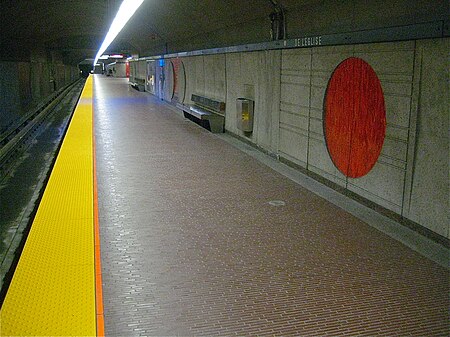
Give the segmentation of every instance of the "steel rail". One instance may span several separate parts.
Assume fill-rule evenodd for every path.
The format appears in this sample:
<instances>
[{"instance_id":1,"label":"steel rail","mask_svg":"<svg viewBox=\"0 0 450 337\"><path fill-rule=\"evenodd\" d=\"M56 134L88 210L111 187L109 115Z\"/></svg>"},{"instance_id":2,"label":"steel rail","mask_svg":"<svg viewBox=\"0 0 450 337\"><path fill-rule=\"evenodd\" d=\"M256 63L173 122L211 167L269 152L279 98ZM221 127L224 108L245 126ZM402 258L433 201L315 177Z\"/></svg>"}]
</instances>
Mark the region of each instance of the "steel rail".
<instances>
[{"instance_id":1,"label":"steel rail","mask_svg":"<svg viewBox=\"0 0 450 337\"><path fill-rule=\"evenodd\" d=\"M83 79L79 79L56 92L46 99L46 101L40 104L19 120L15 127L11 128L0 136L0 142L1 146L0 151L0 172L8 171L4 167L9 164L14 153L28 140L30 135L38 128L45 119L70 91L75 86Z\"/></svg>"}]
</instances>

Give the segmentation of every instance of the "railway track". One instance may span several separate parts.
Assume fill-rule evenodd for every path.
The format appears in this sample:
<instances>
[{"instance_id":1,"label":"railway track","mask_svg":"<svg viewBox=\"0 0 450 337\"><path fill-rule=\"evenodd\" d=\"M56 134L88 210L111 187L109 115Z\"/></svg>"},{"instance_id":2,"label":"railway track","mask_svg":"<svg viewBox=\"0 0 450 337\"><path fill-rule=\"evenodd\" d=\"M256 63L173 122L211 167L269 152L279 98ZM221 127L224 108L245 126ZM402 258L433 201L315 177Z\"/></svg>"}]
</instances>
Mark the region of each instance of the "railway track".
<instances>
[{"instance_id":1,"label":"railway track","mask_svg":"<svg viewBox=\"0 0 450 337\"><path fill-rule=\"evenodd\" d=\"M61 101L68 96L75 95L80 95L84 79L80 79L61 89L53 94L35 108L31 110L12 127L0 135L0 178L3 179L13 166L22 153L26 150L41 130L44 123L53 112Z\"/></svg>"}]
</instances>

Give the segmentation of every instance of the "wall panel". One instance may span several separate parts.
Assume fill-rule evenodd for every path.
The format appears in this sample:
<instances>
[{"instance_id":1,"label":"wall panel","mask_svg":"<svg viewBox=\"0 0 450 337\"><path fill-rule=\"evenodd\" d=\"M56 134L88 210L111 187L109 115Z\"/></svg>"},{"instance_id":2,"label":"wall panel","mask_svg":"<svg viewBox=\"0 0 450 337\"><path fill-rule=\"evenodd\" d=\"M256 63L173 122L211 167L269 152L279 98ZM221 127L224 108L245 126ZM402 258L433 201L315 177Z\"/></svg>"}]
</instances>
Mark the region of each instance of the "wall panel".
<instances>
[{"instance_id":1,"label":"wall panel","mask_svg":"<svg viewBox=\"0 0 450 337\"><path fill-rule=\"evenodd\" d=\"M195 94L201 95L205 95L205 73L204 60L204 56L199 56L194 58L194 66L195 72L194 76L195 82Z\"/></svg>"},{"instance_id":2,"label":"wall panel","mask_svg":"<svg viewBox=\"0 0 450 337\"><path fill-rule=\"evenodd\" d=\"M262 65L260 57L264 52L252 52L250 53L226 54L226 73L227 83L226 106L226 112L225 125L226 129L233 133L244 137L257 144L257 139L259 118L266 110L264 105L260 99L256 99L260 96L264 84L258 81L259 77L258 73ZM236 98L247 98L255 101L254 112L254 128L252 134L246 134L237 128Z\"/></svg>"},{"instance_id":3,"label":"wall panel","mask_svg":"<svg viewBox=\"0 0 450 337\"><path fill-rule=\"evenodd\" d=\"M308 150L308 139L311 93L311 50L305 49L298 49L296 50L283 50L281 62L281 83L280 100L279 145L280 143L279 151L281 155L301 166L306 168L307 164Z\"/></svg>"},{"instance_id":4,"label":"wall panel","mask_svg":"<svg viewBox=\"0 0 450 337\"><path fill-rule=\"evenodd\" d=\"M411 167L411 180L407 182L407 189L405 197L405 205L404 216L420 224L441 235L450 239L449 220L449 155L449 90L448 83L450 66L448 56L448 52L450 48L450 39L441 39L418 41L416 53L418 68L417 75L421 77L414 89L417 94L417 121L412 140L408 165Z\"/></svg>"},{"instance_id":5,"label":"wall panel","mask_svg":"<svg viewBox=\"0 0 450 337\"><path fill-rule=\"evenodd\" d=\"M190 104L192 103L191 99L191 95L196 92L196 77L197 75L195 65L196 65L196 61L195 61L197 57L189 57L187 58L183 58L182 61L184 65L185 69L186 86L185 93L185 97L184 104Z\"/></svg>"},{"instance_id":6,"label":"wall panel","mask_svg":"<svg viewBox=\"0 0 450 337\"><path fill-rule=\"evenodd\" d=\"M336 167L333 163L329 155L323 131L323 124L324 104L327 86L334 70L342 61L353 55L353 46L339 46L335 47L331 47L311 48L311 93L310 116L310 127L308 135L309 139L307 165L308 170L318 174L335 183L343 187L346 187L346 178Z\"/></svg>"},{"instance_id":7,"label":"wall panel","mask_svg":"<svg viewBox=\"0 0 450 337\"><path fill-rule=\"evenodd\" d=\"M280 116L280 95L281 87L280 83L281 69L281 50L276 51L266 51L259 54L260 64L258 75L258 82L260 86L259 94L257 99L261 101L261 110L258 114L256 134L257 141L259 146L267 150L271 153L277 154L279 139L279 128L274 126L279 126Z\"/></svg>"},{"instance_id":8,"label":"wall panel","mask_svg":"<svg viewBox=\"0 0 450 337\"><path fill-rule=\"evenodd\" d=\"M348 189L357 193L368 199L373 201L388 209L398 213L402 211L405 178L407 143L409 131L411 108L412 81L414 69L414 41L395 43L384 43L365 45L355 45L354 56L361 58L370 64L380 79L384 95L386 110L387 131L385 141L379 159L370 173L358 179L348 179Z\"/></svg>"},{"instance_id":9,"label":"wall panel","mask_svg":"<svg viewBox=\"0 0 450 337\"><path fill-rule=\"evenodd\" d=\"M217 55L204 56L204 63L205 85L205 95L208 97L225 100L226 90L226 86L225 79L226 81L225 70L225 54L217 54Z\"/></svg>"}]
</instances>

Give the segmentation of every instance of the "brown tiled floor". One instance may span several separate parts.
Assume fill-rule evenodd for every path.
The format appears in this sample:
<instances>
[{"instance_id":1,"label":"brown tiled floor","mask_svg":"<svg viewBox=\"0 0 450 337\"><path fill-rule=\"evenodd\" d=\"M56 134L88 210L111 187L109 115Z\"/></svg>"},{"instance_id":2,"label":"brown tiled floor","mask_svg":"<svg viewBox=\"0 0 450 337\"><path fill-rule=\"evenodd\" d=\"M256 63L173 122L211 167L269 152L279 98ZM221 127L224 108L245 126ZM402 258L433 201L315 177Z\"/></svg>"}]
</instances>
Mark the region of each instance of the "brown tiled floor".
<instances>
[{"instance_id":1,"label":"brown tiled floor","mask_svg":"<svg viewBox=\"0 0 450 337\"><path fill-rule=\"evenodd\" d=\"M449 278L448 271L258 162L196 125L183 119L150 95L129 89L124 80L97 76L95 80L95 102L99 195L106 335L183 335L300 335L329 336L335 335L434 336L448 336ZM285 206L273 206L268 203L274 200L285 201Z\"/></svg>"}]
</instances>

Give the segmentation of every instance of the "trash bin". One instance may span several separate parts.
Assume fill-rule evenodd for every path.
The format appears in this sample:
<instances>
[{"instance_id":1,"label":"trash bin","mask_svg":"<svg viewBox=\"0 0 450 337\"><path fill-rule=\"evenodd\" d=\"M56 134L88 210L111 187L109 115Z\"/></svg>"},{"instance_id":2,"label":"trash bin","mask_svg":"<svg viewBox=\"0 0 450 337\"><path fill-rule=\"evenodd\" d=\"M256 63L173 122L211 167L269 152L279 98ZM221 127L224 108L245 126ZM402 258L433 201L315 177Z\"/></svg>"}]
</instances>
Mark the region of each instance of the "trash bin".
<instances>
[{"instance_id":1,"label":"trash bin","mask_svg":"<svg viewBox=\"0 0 450 337\"><path fill-rule=\"evenodd\" d=\"M237 112L237 128L244 132L252 132L253 130L254 103L254 101L249 99L243 98L237 98L236 102Z\"/></svg>"}]
</instances>

